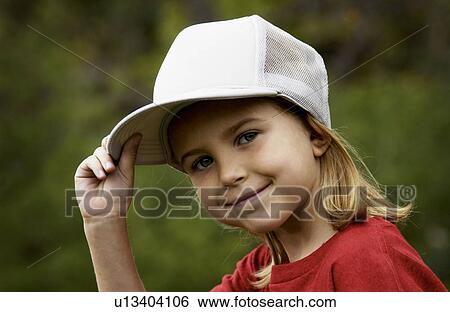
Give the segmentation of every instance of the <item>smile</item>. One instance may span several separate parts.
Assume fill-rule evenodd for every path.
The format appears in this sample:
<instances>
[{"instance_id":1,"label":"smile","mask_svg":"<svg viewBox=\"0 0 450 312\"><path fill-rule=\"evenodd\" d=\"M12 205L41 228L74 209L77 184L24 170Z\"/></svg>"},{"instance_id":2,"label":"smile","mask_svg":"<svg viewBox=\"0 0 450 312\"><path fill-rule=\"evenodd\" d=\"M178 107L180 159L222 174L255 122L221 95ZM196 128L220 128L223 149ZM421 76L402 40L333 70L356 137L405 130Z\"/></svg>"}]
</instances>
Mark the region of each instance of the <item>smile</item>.
<instances>
[{"instance_id":1,"label":"smile","mask_svg":"<svg viewBox=\"0 0 450 312\"><path fill-rule=\"evenodd\" d=\"M232 204L228 204L225 206L230 206L238 208L240 208L248 201L253 202L257 200L258 195L260 195L272 185L272 182L259 189L258 191L245 194L240 198L236 201L234 205Z\"/></svg>"}]
</instances>

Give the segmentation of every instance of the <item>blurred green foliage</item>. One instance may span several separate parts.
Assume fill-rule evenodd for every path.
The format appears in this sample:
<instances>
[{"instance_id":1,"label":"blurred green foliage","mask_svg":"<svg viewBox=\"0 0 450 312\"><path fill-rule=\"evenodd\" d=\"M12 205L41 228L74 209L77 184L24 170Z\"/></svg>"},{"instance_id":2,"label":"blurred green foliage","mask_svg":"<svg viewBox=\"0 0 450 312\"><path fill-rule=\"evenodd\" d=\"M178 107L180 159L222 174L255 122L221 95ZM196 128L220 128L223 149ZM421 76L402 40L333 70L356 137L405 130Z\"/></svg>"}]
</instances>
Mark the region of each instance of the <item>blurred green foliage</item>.
<instances>
[{"instance_id":1,"label":"blurred green foliage","mask_svg":"<svg viewBox=\"0 0 450 312\"><path fill-rule=\"evenodd\" d=\"M74 172L79 163L99 145L101 140L124 115L149 102L155 77L166 52L178 32L191 24L258 14L315 47L324 57L329 73L332 122L361 153L380 183L413 185L417 187L416 213L401 230L427 263L446 285L450 286L449 199L448 195L449 153L449 30L448 20L450 7L447 1L296 1L292 0L210 1L195 0L179 1L0 1L0 170L1 174L0 195L2 242L0 262L0 291L96 291L95 278L78 210L73 217L65 217L65 189L72 189ZM129 219L130 237L140 273L148 289L160 291L185 291L208 290L218 283L223 275L232 271L236 262L256 244L255 240L238 231L225 230L211 220L193 220L142 219L131 213ZM175 184L189 186L189 181L166 166L138 166L135 187L158 185L168 189ZM91 62L145 95L141 96L86 63L46 37L50 38L79 56ZM427 25L424 29L403 41L407 36Z\"/></svg>"}]
</instances>

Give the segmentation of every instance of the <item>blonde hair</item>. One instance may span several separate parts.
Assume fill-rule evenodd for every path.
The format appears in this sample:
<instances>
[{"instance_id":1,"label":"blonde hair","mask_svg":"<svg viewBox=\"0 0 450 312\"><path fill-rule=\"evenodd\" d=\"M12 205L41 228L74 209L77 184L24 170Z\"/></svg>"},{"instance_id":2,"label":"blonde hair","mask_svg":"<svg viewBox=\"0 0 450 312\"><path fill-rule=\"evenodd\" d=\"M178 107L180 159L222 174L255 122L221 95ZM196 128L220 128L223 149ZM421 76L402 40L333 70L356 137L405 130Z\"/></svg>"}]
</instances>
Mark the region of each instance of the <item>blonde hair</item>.
<instances>
[{"instance_id":1,"label":"blonde hair","mask_svg":"<svg viewBox=\"0 0 450 312\"><path fill-rule=\"evenodd\" d=\"M380 185L373 176L354 147L349 144L335 129L329 129L307 112L296 105L294 110L289 110L289 112L299 117L310 130L312 134L324 137L330 144L327 150L320 158L320 187L334 187L338 194L344 194L344 186L361 187L366 191L366 196L362 197L360 193L352 191L346 196L333 194L319 198L330 222L335 230L341 230L356 220L365 219L370 216L380 216L393 223L405 221L412 211L412 202L402 206L395 206L383 193ZM270 248L271 260L269 264L254 273L255 281L248 280L252 286L258 289L264 288L269 284L272 266L276 264L288 263L289 259L283 246L273 231L258 236ZM292 108L293 104L282 99L275 98L278 105L283 108L287 105ZM321 133L317 132L312 126L319 129Z\"/></svg>"}]
</instances>

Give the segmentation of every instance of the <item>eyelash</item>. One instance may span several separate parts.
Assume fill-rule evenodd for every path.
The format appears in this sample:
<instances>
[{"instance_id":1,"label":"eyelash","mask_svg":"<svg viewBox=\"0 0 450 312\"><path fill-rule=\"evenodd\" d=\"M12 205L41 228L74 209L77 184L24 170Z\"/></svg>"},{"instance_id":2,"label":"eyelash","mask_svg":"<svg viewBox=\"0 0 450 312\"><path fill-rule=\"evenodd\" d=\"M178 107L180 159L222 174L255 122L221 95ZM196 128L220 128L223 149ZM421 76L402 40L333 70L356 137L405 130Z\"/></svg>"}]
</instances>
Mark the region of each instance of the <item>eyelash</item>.
<instances>
[{"instance_id":1,"label":"eyelash","mask_svg":"<svg viewBox=\"0 0 450 312\"><path fill-rule=\"evenodd\" d=\"M242 143L245 144L247 144L253 141L259 133L259 132L254 130L250 130L239 135L234 142L239 142L241 138L242 138L249 134L255 134L255 136L250 140L246 143ZM194 161L191 167L192 170L194 171L203 170L201 169L197 169L196 167L199 162L206 157L201 157ZM209 157L208 155L207 157Z\"/></svg>"}]
</instances>

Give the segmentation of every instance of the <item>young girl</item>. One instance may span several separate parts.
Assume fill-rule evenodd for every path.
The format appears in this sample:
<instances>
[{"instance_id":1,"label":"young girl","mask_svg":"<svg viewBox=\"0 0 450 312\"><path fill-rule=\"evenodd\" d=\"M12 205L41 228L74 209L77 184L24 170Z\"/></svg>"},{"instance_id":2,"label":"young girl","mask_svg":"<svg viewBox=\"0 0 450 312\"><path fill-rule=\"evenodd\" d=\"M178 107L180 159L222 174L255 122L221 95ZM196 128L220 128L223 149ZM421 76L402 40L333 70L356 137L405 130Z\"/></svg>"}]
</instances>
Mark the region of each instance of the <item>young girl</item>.
<instances>
[{"instance_id":1,"label":"young girl","mask_svg":"<svg viewBox=\"0 0 450 312\"><path fill-rule=\"evenodd\" d=\"M80 164L75 175L75 189L94 192L128 188L127 192L108 200L99 196L90 201L79 201L98 286L100 291L145 291L144 286L137 272L128 240L125 213L131 201L135 164L167 164L189 176L202 204L209 214L225 225L244 229L261 239L261 243L238 262L234 273L225 275L213 291L447 291L442 283L404 238L394 223L404 221L410 213L411 205L397 207L383 196L379 186L351 146L331 127L328 103L327 74L321 57L314 49L258 16L254 15L237 19L193 25L183 30L174 41L159 71L154 90L154 103L145 106L125 117L95 151Z\"/></svg>"}]
</instances>

